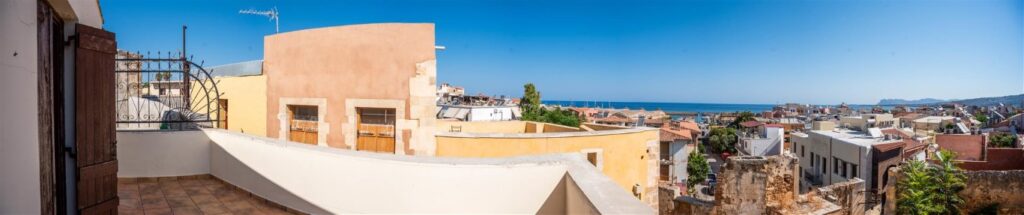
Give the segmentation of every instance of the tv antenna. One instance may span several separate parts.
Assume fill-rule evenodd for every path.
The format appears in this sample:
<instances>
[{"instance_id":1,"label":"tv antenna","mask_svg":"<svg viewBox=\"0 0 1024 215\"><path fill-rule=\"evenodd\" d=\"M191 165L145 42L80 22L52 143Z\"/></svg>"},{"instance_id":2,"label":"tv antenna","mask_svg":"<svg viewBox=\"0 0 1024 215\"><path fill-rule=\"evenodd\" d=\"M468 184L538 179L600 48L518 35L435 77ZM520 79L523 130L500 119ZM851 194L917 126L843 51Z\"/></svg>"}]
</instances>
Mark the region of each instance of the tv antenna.
<instances>
[{"instance_id":1,"label":"tv antenna","mask_svg":"<svg viewBox=\"0 0 1024 215\"><path fill-rule=\"evenodd\" d=\"M259 15L268 17L271 20L275 22L275 33L279 33L279 12L275 6L270 10L264 10L264 11L252 9L240 10L239 13L242 14Z\"/></svg>"}]
</instances>

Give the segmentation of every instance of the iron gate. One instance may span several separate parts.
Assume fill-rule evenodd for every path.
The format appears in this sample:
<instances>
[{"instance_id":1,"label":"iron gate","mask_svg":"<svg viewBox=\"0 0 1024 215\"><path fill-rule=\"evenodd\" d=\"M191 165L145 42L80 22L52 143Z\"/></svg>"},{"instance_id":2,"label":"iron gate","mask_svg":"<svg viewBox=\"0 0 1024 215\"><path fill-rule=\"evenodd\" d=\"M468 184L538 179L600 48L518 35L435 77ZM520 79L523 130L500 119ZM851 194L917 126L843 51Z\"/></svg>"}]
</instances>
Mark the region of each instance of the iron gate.
<instances>
[{"instance_id":1,"label":"iron gate","mask_svg":"<svg viewBox=\"0 0 1024 215\"><path fill-rule=\"evenodd\" d=\"M210 128L218 126L219 98L220 94L209 72L202 68L202 63L196 64L189 58L185 58L182 53L167 53L157 52L155 56L150 53L146 53L118 51L115 57L116 100L117 130L188 130L202 128Z\"/></svg>"}]
</instances>

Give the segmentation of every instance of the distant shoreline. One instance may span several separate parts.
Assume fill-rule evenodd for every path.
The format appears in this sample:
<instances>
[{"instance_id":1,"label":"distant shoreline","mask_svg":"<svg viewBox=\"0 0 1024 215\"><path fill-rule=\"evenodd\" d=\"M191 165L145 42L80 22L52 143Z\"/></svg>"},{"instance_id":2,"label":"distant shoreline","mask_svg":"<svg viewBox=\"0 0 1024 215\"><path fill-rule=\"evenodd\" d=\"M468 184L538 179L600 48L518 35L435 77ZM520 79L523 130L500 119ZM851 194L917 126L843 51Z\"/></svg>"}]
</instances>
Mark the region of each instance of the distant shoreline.
<instances>
[{"instance_id":1,"label":"distant shoreline","mask_svg":"<svg viewBox=\"0 0 1024 215\"><path fill-rule=\"evenodd\" d=\"M543 104L558 105L568 107L594 107L623 109L621 108L651 110L660 110L668 112L682 112L705 113L720 113L749 111L755 113L772 110L775 104L726 104L704 103L684 103L662 102L605 102L583 101L558 101L550 100L548 101L543 101ZM869 109L877 105L848 104L848 106L855 109ZM887 110L897 105L879 105ZM836 106L838 105L819 105L821 106Z\"/></svg>"}]
</instances>

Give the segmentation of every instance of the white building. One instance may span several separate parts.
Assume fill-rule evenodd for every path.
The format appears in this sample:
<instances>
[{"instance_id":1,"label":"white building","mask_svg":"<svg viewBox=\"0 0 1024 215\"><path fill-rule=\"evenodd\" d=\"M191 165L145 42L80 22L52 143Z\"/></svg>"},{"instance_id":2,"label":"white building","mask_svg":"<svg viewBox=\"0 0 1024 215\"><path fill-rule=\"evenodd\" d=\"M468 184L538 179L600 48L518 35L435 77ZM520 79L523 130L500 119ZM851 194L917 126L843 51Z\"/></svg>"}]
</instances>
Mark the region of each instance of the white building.
<instances>
[{"instance_id":1,"label":"white building","mask_svg":"<svg viewBox=\"0 0 1024 215\"><path fill-rule=\"evenodd\" d=\"M842 128L837 128L830 122L815 122L811 130L805 132L791 133L791 139L794 144L791 149L794 154L800 158L800 172L801 177L800 188L801 192L805 192L814 187L820 187L847 181L853 178L860 178L864 180L869 190L874 190L890 182L885 181L885 170L896 165L905 159L913 159L924 160L923 153L924 145L905 132L894 129L886 129L870 128L865 132Z\"/></svg>"},{"instance_id":2,"label":"white building","mask_svg":"<svg viewBox=\"0 0 1024 215\"><path fill-rule=\"evenodd\" d=\"M738 142L739 144L737 148L740 153L744 155L761 156L766 156L779 155L783 152L784 133L784 129L782 125L776 124L769 124L761 126L759 132L751 134L749 133L743 135Z\"/></svg>"},{"instance_id":3,"label":"white building","mask_svg":"<svg viewBox=\"0 0 1024 215\"><path fill-rule=\"evenodd\" d=\"M516 106L472 106L450 105L448 106L441 106L437 115L438 119L454 119L462 121L504 121L515 120L521 118L520 108Z\"/></svg>"}]
</instances>

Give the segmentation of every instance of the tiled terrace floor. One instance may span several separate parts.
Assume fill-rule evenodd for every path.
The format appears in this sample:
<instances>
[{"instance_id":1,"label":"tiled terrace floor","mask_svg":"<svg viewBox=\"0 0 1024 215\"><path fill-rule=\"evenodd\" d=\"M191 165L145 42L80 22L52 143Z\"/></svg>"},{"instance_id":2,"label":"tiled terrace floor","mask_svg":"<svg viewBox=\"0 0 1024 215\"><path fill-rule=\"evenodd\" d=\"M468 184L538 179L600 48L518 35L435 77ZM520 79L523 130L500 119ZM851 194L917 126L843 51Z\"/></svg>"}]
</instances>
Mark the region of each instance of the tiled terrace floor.
<instances>
[{"instance_id":1,"label":"tiled terrace floor","mask_svg":"<svg viewBox=\"0 0 1024 215\"><path fill-rule=\"evenodd\" d=\"M176 178L146 179L119 179L118 186L118 195L120 199L119 214L143 214L147 215L160 214L291 214L273 204L251 196L246 192L238 190L218 179L206 178L180 179Z\"/></svg>"}]
</instances>

